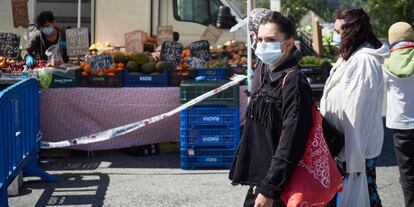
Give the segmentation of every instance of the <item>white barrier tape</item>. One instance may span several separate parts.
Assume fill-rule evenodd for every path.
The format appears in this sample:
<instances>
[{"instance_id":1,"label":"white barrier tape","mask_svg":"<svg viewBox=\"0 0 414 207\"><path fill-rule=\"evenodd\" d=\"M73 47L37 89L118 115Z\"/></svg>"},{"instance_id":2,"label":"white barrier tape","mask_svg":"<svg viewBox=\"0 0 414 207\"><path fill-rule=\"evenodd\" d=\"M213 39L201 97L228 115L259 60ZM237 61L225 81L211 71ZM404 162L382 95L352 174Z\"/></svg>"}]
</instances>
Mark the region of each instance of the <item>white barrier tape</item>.
<instances>
[{"instance_id":1,"label":"white barrier tape","mask_svg":"<svg viewBox=\"0 0 414 207\"><path fill-rule=\"evenodd\" d=\"M42 141L40 146L42 149L59 148L67 147L71 146L88 144L105 141L131 132L171 116L200 102L209 97L214 95L235 85L244 80L247 77L243 75L235 75L230 82L199 96L192 100L166 113L136 122L125 125L93 134L69 140L62 141L56 142L46 142Z\"/></svg>"}]
</instances>

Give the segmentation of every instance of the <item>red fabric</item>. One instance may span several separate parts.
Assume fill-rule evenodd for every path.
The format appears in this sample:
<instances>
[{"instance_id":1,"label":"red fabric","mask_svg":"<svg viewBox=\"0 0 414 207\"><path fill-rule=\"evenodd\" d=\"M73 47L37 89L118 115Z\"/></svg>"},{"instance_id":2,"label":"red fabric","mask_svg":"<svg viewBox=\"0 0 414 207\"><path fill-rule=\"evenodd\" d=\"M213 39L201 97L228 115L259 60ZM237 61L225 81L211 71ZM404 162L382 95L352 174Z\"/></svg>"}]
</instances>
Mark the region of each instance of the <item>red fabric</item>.
<instances>
[{"instance_id":1,"label":"red fabric","mask_svg":"<svg viewBox=\"0 0 414 207\"><path fill-rule=\"evenodd\" d=\"M322 119L321 115L317 109L313 106L313 115L314 125L309 134L309 139L303 158L299 163L288 183L285 186L282 192L281 197L287 207L308 207L326 206L336 193L342 190L342 177L335 163L330 154L323 135L322 126Z\"/></svg>"}]
</instances>

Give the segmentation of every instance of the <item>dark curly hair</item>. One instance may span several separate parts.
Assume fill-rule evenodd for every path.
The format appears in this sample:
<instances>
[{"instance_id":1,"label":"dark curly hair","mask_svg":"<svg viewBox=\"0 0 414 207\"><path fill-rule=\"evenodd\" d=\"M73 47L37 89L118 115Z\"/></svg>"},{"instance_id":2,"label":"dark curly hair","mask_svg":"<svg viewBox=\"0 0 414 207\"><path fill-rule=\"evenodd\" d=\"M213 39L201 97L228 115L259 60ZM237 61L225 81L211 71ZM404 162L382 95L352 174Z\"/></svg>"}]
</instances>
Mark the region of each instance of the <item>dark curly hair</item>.
<instances>
[{"instance_id":1,"label":"dark curly hair","mask_svg":"<svg viewBox=\"0 0 414 207\"><path fill-rule=\"evenodd\" d=\"M368 43L372 45L376 49L381 48L382 44L378 39L373 32L372 27L370 23L370 19L367 13L363 9L359 8L349 9L339 10L336 15L336 19L344 20L344 23L341 28L342 29L341 38L341 46L339 49L340 54L343 59L348 60L355 51L363 44Z\"/></svg>"},{"instance_id":2,"label":"dark curly hair","mask_svg":"<svg viewBox=\"0 0 414 207\"><path fill-rule=\"evenodd\" d=\"M56 19L55 18L53 14L51 11L44 11L42 12L38 15L36 19L36 23L37 27L41 27L48 22L52 22Z\"/></svg>"},{"instance_id":3,"label":"dark curly hair","mask_svg":"<svg viewBox=\"0 0 414 207\"><path fill-rule=\"evenodd\" d=\"M277 25L281 33L285 35L287 39L290 38L295 37L296 33L296 28L295 21L292 15L289 15L285 16L280 13L276 11L271 11L264 16L261 21L261 25L263 25L269 23L273 23Z\"/></svg>"}]
</instances>

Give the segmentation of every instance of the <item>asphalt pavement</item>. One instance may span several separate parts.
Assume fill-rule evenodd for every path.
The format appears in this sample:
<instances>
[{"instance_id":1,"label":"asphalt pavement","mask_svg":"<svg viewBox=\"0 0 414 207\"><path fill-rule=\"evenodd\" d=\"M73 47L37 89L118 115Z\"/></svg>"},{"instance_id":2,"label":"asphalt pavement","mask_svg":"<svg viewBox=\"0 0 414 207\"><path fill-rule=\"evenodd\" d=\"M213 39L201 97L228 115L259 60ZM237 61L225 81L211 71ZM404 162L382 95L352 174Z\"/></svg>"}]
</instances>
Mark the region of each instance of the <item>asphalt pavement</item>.
<instances>
[{"instance_id":1,"label":"asphalt pavement","mask_svg":"<svg viewBox=\"0 0 414 207\"><path fill-rule=\"evenodd\" d=\"M45 183L36 178L25 178L25 182L20 190L20 195L9 198L9 206L14 207L43 206L88 206L92 207L105 206L116 206L185 207L238 207L242 205L247 188L240 186L232 186L228 178L228 170L200 170L188 171L179 169L179 156L177 152L142 157L138 157L119 151L104 151L96 152L94 158L88 158L86 153L76 153L68 158L51 158L43 159L41 167L50 173L59 177L60 181L56 183ZM401 188L398 180L399 175L394 153L390 130L386 130L383 150L378 160L377 181L379 192L384 207L403 207L404 205Z\"/></svg>"}]
</instances>

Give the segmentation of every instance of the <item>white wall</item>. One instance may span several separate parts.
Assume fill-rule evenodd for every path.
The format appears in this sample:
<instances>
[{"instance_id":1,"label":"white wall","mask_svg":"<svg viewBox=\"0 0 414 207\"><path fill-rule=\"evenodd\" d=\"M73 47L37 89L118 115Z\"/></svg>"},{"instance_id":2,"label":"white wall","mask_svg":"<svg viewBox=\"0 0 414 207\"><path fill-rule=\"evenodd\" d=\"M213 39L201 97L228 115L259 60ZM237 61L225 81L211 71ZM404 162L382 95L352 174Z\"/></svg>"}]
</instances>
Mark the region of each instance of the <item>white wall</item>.
<instances>
[{"instance_id":1,"label":"white wall","mask_svg":"<svg viewBox=\"0 0 414 207\"><path fill-rule=\"evenodd\" d=\"M17 28L14 28L13 22L12 9L11 1L9 0L0 0L0 32L8 32L17 34L21 36L21 45L25 45L26 43L23 37L24 33L26 29L21 27ZM33 15L34 11L34 1L36 0L29 0L28 3L29 19L30 23L33 23L34 21Z\"/></svg>"},{"instance_id":2,"label":"white wall","mask_svg":"<svg viewBox=\"0 0 414 207\"><path fill-rule=\"evenodd\" d=\"M95 29L95 42L99 42L103 43L108 41L114 46L124 46L124 35L125 33L139 29L144 31L148 33L150 32L150 24L151 20L150 15L151 6L150 4L150 0L130 0L126 1L112 0L96 0Z\"/></svg>"}]
</instances>

